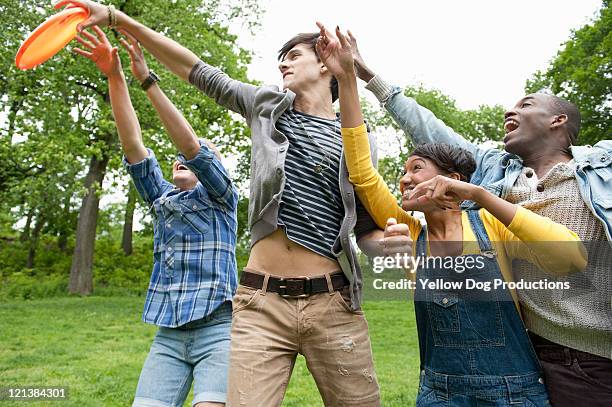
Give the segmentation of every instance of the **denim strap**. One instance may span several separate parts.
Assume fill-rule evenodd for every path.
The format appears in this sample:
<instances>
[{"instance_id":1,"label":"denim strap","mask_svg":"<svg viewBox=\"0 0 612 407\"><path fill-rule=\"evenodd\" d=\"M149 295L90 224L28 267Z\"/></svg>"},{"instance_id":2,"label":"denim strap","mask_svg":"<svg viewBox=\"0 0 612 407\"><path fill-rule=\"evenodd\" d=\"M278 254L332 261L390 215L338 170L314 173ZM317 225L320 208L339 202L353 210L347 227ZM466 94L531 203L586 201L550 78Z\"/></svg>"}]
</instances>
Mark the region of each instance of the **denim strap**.
<instances>
[{"instance_id":1,"label":"denim strap","mask_svg":"<svg viewBox=\"0 0 612 407\"><path fill-rule=\"evenodd\" d=\"M523 389L523 380L521 376L504 376L504 380L507 388L509 401L510 404L518 404L523 405L525 399Z\"/></svg>"},{"instance_id":2,"label":"denim strap","mask_svg":"<svg viewBox=\"0 0 612 407\"><path fill-rule=\"evenodd\" d=\"M470 221L473 231L478 241L479 246L482 254L487 257L492 258L495 252L492 246L485 228L481 218L479 214L479 210L468 210L468 217Z\"/></svg>"},{"instance_id":3,"label":"denim strap","mask_svg":"<svg viewBox=\"0 0 612 407\"><path fill-rule=\"evenodd\" d=\"M420 256L425 257L427 254L427 226L422 226L421 230L417 239L416 246L416 251L415 256Z\"/></svg>"}]
</instances>

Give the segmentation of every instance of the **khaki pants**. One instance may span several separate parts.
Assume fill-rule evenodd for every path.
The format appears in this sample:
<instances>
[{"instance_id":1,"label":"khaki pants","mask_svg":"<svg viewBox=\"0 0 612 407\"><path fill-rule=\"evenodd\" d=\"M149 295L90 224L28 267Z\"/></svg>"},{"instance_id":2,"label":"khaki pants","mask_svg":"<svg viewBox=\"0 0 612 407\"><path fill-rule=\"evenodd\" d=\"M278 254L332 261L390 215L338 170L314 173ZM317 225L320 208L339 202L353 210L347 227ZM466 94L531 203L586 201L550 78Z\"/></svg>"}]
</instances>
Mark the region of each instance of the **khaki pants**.
<instances>
[{"instance_id":1,"label":"khaki pants","mask_svg":"<svg viewBox=\"0 0 612 407\"><path fill-rule=\"evenodd\" d=\"M373 363L367 322L362 311L352 311L343 297L349 294L337 291L316 294L306 298L284 298L276 293L239 286L234 299L229 380L227 405L231 407L266 407L281 406L298 352L304 356L309 370L313 376L326 406L380 406L380 395Z\"/></svg>"}]
</instances>

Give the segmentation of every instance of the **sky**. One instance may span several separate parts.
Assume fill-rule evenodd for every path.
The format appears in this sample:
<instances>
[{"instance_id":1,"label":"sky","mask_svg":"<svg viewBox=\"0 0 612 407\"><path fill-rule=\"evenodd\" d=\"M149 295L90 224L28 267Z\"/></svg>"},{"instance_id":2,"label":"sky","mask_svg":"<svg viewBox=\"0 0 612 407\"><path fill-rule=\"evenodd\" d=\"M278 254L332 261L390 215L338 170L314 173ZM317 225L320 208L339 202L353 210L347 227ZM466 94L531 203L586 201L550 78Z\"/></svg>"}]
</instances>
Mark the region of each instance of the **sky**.
<instances>
[{"instance_id":1,"label":"sky","mask_svg":"<svg viewBox=\"0 0 612 407\"><path fill-rule=\"evenodd\" d=\"M367 64L390 83L400 85L423 83L428 88L436 88L455 99L459 107L465 109L475 108L482 104L510 107L523 96L525 82L537 70L546 68L563 43L569 39L571 32L589 22L601 5L601 0L437 0L420 1L408 0L347 1L343 0L260 0L265 12L255 36L251 36L247 30L235 26L232 31L238 34L240 45L254 51L254 58L249 67L249 76L268 84L281 84L275 55L283 43L297 33L316 31L315 21L321 21L330 28L350 29L357 38L359 48Z\"/></svg>"}]
</instances>

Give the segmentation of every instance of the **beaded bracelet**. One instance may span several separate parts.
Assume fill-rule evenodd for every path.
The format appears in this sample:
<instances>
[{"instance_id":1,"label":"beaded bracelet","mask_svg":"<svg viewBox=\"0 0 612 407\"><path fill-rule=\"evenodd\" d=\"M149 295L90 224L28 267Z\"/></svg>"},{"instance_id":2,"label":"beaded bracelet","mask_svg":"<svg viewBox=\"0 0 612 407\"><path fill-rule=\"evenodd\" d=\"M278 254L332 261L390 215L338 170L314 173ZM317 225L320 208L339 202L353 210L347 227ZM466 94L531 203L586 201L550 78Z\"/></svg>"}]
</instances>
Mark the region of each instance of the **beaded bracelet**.
<instances>
[{"instance_id":1,"label":"beaded bracelet","mask_svg":"<svg viewBox=\"0 0 612 407\"><path fill-rule=\"evenodd\" d=\"M117 24L117 16L115 7L112 5L110 5L106 8L108 9L109 23L109 27L115 27Z\"/></svg>"}]
</instances>

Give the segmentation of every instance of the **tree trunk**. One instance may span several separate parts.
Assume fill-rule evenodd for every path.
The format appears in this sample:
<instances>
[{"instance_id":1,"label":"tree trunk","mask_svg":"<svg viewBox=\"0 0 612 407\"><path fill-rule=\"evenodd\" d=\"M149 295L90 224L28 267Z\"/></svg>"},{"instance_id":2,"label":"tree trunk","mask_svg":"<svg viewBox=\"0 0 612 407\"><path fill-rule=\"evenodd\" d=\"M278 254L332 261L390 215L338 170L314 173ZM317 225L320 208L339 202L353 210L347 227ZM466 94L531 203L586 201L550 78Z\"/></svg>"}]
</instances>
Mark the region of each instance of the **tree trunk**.
<instances>
[{"instance_id":1,"label":"tree trunk","mask_svg":"<svg viewBox=\"0 0 612 407\"><path fill-rule=\"evenodd\" d=\"M136 190L132 182L130 180L129 185L128 196L128 200L126 206L123 229L122 240L122 249L126 256L131 255L133 250L132 242L133 228L133 219L136 203Z\"/></svg>"},{"instance_id":2,"label":"tree trunk","mask_svg":"<svg viewBox=\"0 0 612 407\"><path fill-rule=\"evenodd\" d=\"M35 257L39 239L40 233L46 221L45 216L39 213L37 217L36 223L30 240L26 268L32 269L35 264Z\"/></svg>"},{"instance_id":3,"label":"tree trunk","mask_svg":"<svg viewBox=\"0 0 612 407\"><path fill-rule=\"evenodd\" d=\"M64 218L61 223L59 232L58 241L58 248L63 252L67 252L67 248L68 238L72 222L71 223L70 208L70 194L67 194L64 201L64 209L63 207Z\"/></svg>"},{"instance_id":4,"label":"tree trunk","mask_svg":"<svg viewBox=\"0 0 612 407\"><path fill-rule=\"evenodd\" d=\"M20 237L20 241L22 242L26 242L30 240L30 238L31 224L34 212L33 209L30 209L27 214L26 225L25 223L24 229Z\"/></svg>"},{"instance_id":5,"label":"tree trunk","mask_svg":"<svg viewBox=\"0 0 612 407\"><path fill-rule=\"evenodd\" d=\"M86 196L83 199L79 214L77 225L75 246L70 273L69 292L73 294L90 295L93 290L93 275L92 271L99 203L98 190L101 188L109 158L107 150L99 160L96 156L91 157L88 173L85 179Z\"/></svg>"}]
</instances>

